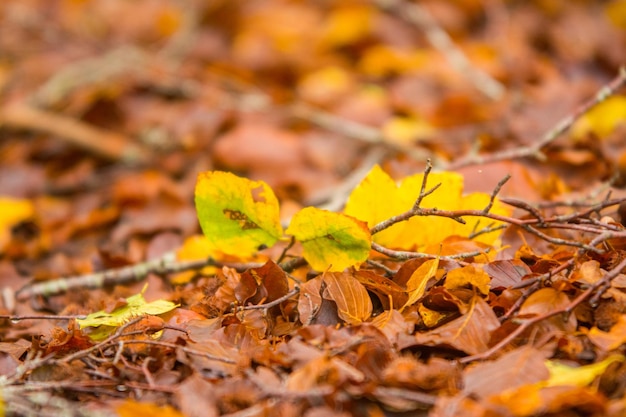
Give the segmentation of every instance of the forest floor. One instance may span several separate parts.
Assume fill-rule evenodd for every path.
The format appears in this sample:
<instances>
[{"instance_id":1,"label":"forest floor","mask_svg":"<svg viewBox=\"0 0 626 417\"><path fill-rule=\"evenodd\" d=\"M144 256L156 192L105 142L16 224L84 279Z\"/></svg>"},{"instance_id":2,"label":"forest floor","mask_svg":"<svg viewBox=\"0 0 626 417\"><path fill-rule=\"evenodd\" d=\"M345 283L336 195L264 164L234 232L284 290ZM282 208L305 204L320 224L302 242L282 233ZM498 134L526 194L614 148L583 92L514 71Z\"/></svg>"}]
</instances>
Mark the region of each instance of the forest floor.
<instances>
[{"instance_id":1,"label":"forest floor","mask_svg":"<svg viewBox=\"0 0 626 417\"><path fill-rule=\"evenodd\" d=\"M626 416L626 206L626 1L504 0L407 1L185 0L2 0L0 14L0 414L26 416L348 416ZM278 199L283 226L309 205L362 219L371 252L344 270L311 266L306 240L292 245L286 237L251 254L220 248L220 236L203 236L193 198L207 191L197 183L200 173L224 171L267 184ZM225 216L244 230L257 228L251 213L224 209ZM414 206L410 221L392 218ZM326 244L336 243L336 235L324 234Z\"/></svg>"}]
</instances>

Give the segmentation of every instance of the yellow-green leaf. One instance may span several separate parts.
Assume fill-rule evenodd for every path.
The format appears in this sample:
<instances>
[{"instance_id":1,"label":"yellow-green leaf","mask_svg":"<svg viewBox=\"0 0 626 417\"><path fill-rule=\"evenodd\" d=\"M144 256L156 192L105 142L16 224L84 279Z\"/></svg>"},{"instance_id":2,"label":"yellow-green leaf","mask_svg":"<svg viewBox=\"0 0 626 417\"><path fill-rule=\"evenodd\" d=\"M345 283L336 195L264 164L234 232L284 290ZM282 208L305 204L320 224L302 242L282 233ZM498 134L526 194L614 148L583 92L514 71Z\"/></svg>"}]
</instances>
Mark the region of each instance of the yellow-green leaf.
<instances>
[{"instance_id":1,"label":"yellow-green leaf","mask_svg":"<svg viewBox=\"0 0 626 417\"><path fill-rule=\"evenodd\" d=\"M348 267L355 265L366 260L369 254L371 243L371 235L365 223L346 215L327 211L312 207L306 207L294 216L286 233L293 235L303 245L303 256L314 269L320 270L341 271Z\"/></svg>"},{"instance_id":2,"label":"yellow-green leaf","mask_svg":"<svg viewBox=\"0 0 626 417\"><path fill-rule=\"evenodd\" d=\"M102 340L115 330L115 328L121 326L132 319L136 317L147 315L159 315L170 311L179 306L172 302L165 300L158 300L148 303L143 296L148 284L146 284L140 293L127 298L125 303L111 312L100 311L90 314L84 319L78 319L77 321L81 329L88 327L93 327L97 328L102 326L107 327L105 331L90 334L93 340Z\"/></svg>"},{"instance_id":3,"label":"yellow-green leaf","mask_svg":"<svg viewBox=\"0 0 626 417\"><path fill-rule=\"evenodd\" d=\"M424 175L420 173L406 178L397 185L379 166L375 166L366 177L352 192L346 205L345 213L367 222L372 227L382 221L405 212L411 209L419 195ZM448 236L468 237L474 230L501 225L501 223L474 216L474 217L465 216L466 225L449 218L434 216L415 216L409 220L392 226L374 235L373 240L384 246L400 249L424 251L427 247L434 247ZM474 193L463 196L463 178L460 174L449 172L429 174L427 190L440 183L440 187L421 201L421 208L436 208L442 210L483 210L488 204L491 196L485 193ZM479 235L475 240L492 246L501 234L497 231ZM511 214L509 208L496 199L491 209L491 213L505 215Z\"/></svg>"},{"instance_id":4,"label":"yellow-green leaf","mask_svg":"<svg viewBox=\"0 0 626 417\"><path fill-rule=\"evenodd\" d=\"M625 358L621 355L613 355L600 362L588 365L577 367L572 367L553 361L547 360L545 363L550 373L550 377L547 381L541 382L542 386L576 386L583 387L589 385L597 377L603 374L607 367L614 362L623 362Z\"/></svg>"},{"instance_id":5,"label":"yellow-green leaf","mask_svg":"<svg viewBox=\"0 0 626 417\"><path fill-rule=\"evenodd\" d=\"M209 171L199 174L195 192L195 202L200 224L205 235L212 248L226 254L244 257L251 255L263 247L271 247L282 235L282 228L280 222L278 200L269 186L264 181L254 181L236 176L230 173L218 171Z\"/></svg>"}]
</instances>

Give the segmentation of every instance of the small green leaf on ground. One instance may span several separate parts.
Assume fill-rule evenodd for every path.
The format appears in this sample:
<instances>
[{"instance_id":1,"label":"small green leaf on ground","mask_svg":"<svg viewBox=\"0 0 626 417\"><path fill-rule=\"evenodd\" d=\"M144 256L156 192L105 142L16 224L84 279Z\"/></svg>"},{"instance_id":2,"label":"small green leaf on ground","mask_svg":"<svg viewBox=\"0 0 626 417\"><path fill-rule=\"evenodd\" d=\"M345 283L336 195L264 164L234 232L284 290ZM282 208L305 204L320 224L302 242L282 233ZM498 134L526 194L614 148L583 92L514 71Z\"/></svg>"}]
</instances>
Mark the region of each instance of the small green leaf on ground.
<instances>
[{"instance_id":1,"label":"small green leaf on ground","mask_svg":"<svg viewBox=\"0 0 626 417\"><path fill-rule=\"evenodd\" d=\"M146 315L158 315L166 313L179 306L175 303L165 300L158 300L148 303L143 296L147 286L147 284L139 294L134 295L126 299L124 304L109 313L102 310L88 315L85 319L77 319L80 329L88 327L98 328L104 326L107 331L91 333L90 337L95 340L101 340L105 338L117 328L134 318Z\"/></svg>"},{"instance_id":2,"label":"small green leaf on ground","mask_svg":"<svg viewBox=\"0 0 626 417\"><path fill-rule=\"evenodd\" d=\"M226 254L245 257L253 254L263 247L271 247L282 235L282 228L280 222L278 200L269 186L264 181L254 181L236 176L230 173L218 171L207 171L199 174L195 190L195 202L199 220L201 227L211 246L216 250Z\"/></svg>"},{"instance_id":3,"label":"small green leaf on ground","mask_svg":"<svg viewBox=\"0 0 626 417\"><path fill-rule=\"evenodd\" d=\"M312 207L306 207L295 215L286 233L293 235L296 239L302 243L304 257L314 269L319 270L341 271L348 267L355 265L366 260L369 254L371 242L371 236L366 224L352 217L343 214L331 212Z\"/></svg>"}]
</instances>

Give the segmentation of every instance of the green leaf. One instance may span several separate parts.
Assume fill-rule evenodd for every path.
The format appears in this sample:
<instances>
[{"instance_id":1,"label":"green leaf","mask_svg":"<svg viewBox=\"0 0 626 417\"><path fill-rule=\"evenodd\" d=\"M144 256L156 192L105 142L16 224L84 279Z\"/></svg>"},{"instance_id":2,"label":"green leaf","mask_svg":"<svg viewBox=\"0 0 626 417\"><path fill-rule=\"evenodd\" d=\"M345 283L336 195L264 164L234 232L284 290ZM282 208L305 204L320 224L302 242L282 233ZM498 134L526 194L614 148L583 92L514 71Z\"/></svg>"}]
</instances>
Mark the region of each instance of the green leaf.
<instances>
[{"instance_id":1,"label":"green leaf","mask_svg":"<svg viewBox=\"0 0 626 417\"><path fill-rule=\"evenodd\" d=\"M369 254L371 243L371 235L366 224L352 217L343 214L331 212L312 207L306 207L294 216L286 233L293 235L303 245L303 256L314 269L320 270L341 271L349 267L366 260Z\"/></svg>"},{"instance_id":2,"label":"green leaf","mask_svg":"<svg viewBox=\"0 0 626 417\"><path fill-rule=\"evenodd\" d=\"M280 222L278 200L269 186L264 181L254 181L236 176L230 173L218 171L210 171L199 174L195 190L195 202L200 225L212 248L225 254L246 257L253 254L263 247L271 247L282 235L282 228Z\"/></svg>"},{"instance_id":3,"label":"green leaf","mask_svg":"<svg viewBox=\"0 0 626 417\"><path fill-rule=\"evenodd\" d=\"M91 327L97 328L103 326L107 329L89 335L93 340L102 340L115 330L115 329L136 317L147 315L159 315L170 311L179 306L172 302L164 300L158 300L147 303L143 295L147 287L147 283L140 293L132 296L126 299L124 304L110 312L100 311L90 314L84 319L77 319L80 329Z\"/></svg>"}]
</instances>

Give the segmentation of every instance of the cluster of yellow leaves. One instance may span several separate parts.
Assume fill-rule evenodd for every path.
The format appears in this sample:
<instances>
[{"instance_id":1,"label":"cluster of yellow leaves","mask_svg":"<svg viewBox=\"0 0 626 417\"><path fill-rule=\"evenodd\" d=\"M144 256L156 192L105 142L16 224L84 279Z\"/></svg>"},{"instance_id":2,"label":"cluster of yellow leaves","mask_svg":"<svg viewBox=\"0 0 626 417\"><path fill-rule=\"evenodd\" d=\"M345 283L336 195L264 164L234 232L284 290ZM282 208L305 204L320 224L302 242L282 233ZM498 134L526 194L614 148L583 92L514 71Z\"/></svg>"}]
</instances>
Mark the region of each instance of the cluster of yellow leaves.
<instances>
[{"instance_id":1,"label":"cluster of yellow leaves","mask_svg":"<svg viewBox=\"0 0 626 417\"><path fill-rule=\"evenodd\" d=\"M412 208L419 195L424 175L420 174L409 176L398 185L377 165L351 194L344 213L334 213L309 206L295 214L286 232L302 244L304 258L316 270L340 271L365 261L369 255L372 239L369 229L379 222L387 220ZM206 239L187 242L185 253L207 257L224 254L246 258L266 247L270 247L283 236L277 198L265 182L248 180L229 173L216 171L200 173L195 192L195 198L199 221ZM418 216L392 226L374 236L377 242L391 248L425 251L430 249L437 251L437 247L446 237L457 236L467 238L470 234L483 228L499 226L499 222L487 222L478 216L465 218L466 225L448 218L434 216L422 217ZM431 184L441 183L440 189L424 198L422 207L430 207L445 210L481 210L489 204L490 196L481 192L463 196L463 177L454 173L435 173L430 175ZM475 240L488 245L495 245L499 232L480 234ZM496 199L490 212L505 215L510 211ZM413 300L424 294L419 289L425 283L421 282L409 291Z\"/></svg>"},{"instance_id":2,"label":"cluster of yellow leaves","mask_svg":"<svg viewBox=\"0 0 626 417\"><path fill-rule=\"evenodd\" d=\"M398 184L377 165L351 194L345 208L345 213L367 222L370 227L411 209L419 196L424 174L416 174L406 178ZM486 227L497 227L501 222L486 223L485 219L465 217L466 225L449 218L432 216L424 217L416 216L405 222L396 224L374 236L376 242L386 247L409 250L426 251L438 245L445 237L452 236L468 237L471 233ZM455 173L430 173L427 189L441 182L439 189L424 198L420 207L427 208L436 208L442 210L481 210L489 204L490 195L483 193L463 194L463 177ZM479 236L474 240L491 245L495 244L499 236L499 232L490 232ZM510 210L496 199L490 213L504 215L510 214Z\"/></svg>"}]
</instances>

